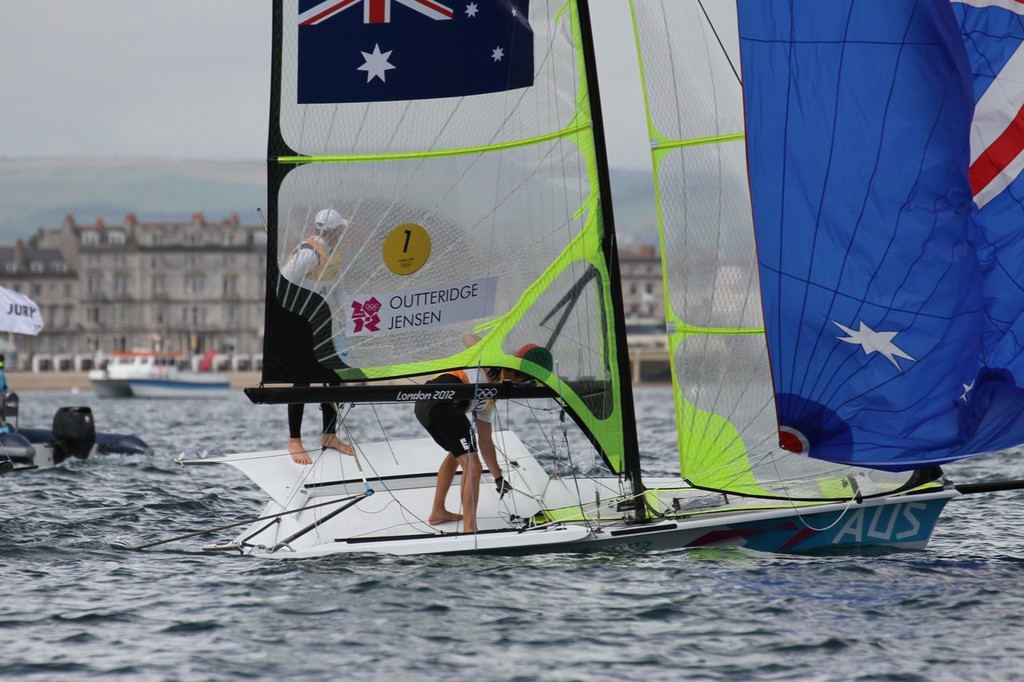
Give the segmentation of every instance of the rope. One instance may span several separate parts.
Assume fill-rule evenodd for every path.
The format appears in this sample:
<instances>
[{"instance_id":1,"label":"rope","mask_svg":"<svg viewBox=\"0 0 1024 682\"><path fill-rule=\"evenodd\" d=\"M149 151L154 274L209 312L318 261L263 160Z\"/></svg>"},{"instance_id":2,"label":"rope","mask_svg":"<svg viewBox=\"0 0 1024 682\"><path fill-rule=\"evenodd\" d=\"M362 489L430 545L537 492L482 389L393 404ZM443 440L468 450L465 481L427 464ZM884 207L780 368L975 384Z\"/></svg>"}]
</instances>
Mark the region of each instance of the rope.
<instances>
[{"instance_id":1,"label":"rope","mask_svg":"<svg viewBox=\"0 0 1024 682\"><path fill-rule=\"evenodd\" d=\"M345 418L341 415L340 404L336 403L330 403L335 412L335 431L334 435L337 436L337 432L340 427L345 432L345 440L352 445L353 451L352 455L364 484L365 494L368 497L373 495L374 491L369 484L362 467L358 453L359 449L355 441L352 437L345 423Z\"/></svg>"},{"instance_id":2,"label":"rope","mask_svg":"<svg viewBox=\"0 0 1024 682\"><path fill-rule=\"evenodd\" d=\"M141 550L160 545L224 530L244 525L257 523L278 518L329 505L350 502L354 503L366 496L360 495L339 500L335 500L302 507L298 509L290 510L259 517L255 519L236 522L209 529L191 532L170 538L129 548L133 550Z\"/></svg>"}]
</instances>

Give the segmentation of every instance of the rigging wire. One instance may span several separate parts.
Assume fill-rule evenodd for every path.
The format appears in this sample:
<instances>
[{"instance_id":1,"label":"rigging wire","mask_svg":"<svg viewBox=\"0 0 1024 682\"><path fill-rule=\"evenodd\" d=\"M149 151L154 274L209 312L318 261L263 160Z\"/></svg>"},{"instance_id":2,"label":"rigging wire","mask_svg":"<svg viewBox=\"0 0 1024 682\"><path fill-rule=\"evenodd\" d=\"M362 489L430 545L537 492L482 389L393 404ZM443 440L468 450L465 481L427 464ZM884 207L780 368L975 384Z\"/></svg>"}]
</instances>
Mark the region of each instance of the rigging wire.
<instances>
[{"instance_id":1,"label":"rigging wire","mask_svg":"<svg viewBox=\"0 0 1024 682\"><path fill-rule=\"evenodd\" d=\"M725 46L713 22L709 16L704 5L704 0L698 0L698 4L720 48L736 79L738 84L742 86L742 79Z\"/></svg>"},{"instance_id":2,"label":"rigging wire","mask_svg":"<svg viewBox=\"0 0 1024 682\"><path fill-rule=\"evenodd\" d=\"M366 497L374 495L374 489L369 485L361 464L358 452L359 450L347 427L344 417L341 412L339 403L330 403L329 405L334 409L335 415L335 436L339 428L343 430L346 436L345 440L352 445L353 452L352 455L364 484ZM349 408L346 412L346 416L351 410L351 403Z\"/></svg>"},{"instance_id":3,"label":"rigging wire","mask_svg":"<svg viewBox=\"0 0 1024 682\"><path fill-rule=\"evenodd\" d=\"M430 527L429 521L423 518L404 505L389 487L383 476L376 470L370 458L364 457L367 467L375 478L377 483L394 503L398 504L401 510L420 523ZM398 458L391 440L381 418L377 403L366 403L370 408L377 422L383 440L392 458L393 463L398 464ZM360 449L354 438L349 438L355 448ZM347 426L345 426L345 433L350 436ZM363 475L364 484L367 484L367 478ZM359 474L363 474L362 467Z\"/></svg>"}]
</instances>

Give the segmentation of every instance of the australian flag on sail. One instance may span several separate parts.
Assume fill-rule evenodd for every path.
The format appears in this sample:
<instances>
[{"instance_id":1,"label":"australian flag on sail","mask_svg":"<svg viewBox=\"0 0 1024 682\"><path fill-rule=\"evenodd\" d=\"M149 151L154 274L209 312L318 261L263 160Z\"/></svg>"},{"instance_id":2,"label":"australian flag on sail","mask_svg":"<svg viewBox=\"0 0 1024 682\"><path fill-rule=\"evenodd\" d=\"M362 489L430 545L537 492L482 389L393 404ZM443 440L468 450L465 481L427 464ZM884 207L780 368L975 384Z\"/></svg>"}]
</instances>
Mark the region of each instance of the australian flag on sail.
<instances>
[{"instance_id":1,"label":"australian flag on sail","mask_svg":"<svg viewBox=\"0 0 1024 682\"><path fill-rule=\"evenodd\" d=\"M390 101L458 97L511 90L531 86L534 78L533 36L529 21L529 0L300 0L298 18L298 102L303 104Z\"/></svg>"},{"instance_id":2,"label":"australian flag on sail","mask_svg":"<svg viewBox=\"0 0 1024 682\"><path fill-rule=\"evenodd\" d=\"M794 0L785 3L739 0L750 184L768 342L782 445L811 457L881 469L907 470L1024 444L1024 181L1024 3L1014 0L904 0L889 2Z\"/></svg>"}]
</instances>

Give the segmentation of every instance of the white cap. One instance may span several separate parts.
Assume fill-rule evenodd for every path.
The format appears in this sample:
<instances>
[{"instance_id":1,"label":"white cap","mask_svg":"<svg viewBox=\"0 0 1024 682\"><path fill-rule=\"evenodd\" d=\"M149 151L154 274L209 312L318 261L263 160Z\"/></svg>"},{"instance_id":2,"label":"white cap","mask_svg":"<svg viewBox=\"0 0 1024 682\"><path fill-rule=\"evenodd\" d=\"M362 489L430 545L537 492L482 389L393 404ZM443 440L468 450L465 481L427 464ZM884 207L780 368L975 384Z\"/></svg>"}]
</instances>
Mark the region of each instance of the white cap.
<instances>
[{"instance_id":1,"label":"white cap","mask_svg":"<svg viewBox=\"0 0 1024 682\"><path fill-rule=\"evenodd\" d=\"M329 208L319 211L316 216L315 223L318 231L331 231L348 226L348 221L341 216L336 210Z\"/></svg>"}]
</instances>

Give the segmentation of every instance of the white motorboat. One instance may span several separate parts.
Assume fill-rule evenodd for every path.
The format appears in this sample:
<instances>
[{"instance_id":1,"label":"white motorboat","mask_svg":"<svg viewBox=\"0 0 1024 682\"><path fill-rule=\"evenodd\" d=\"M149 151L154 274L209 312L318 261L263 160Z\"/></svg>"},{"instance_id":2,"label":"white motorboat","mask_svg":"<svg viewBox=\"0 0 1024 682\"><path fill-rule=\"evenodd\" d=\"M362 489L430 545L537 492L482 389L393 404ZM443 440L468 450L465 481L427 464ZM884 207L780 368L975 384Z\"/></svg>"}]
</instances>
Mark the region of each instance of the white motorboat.
<instances>
[{"instance_id":1,"label":"white motorboat","mask_svg":"<svg viewBox=\"0 0 1024 682\"><path fill-rule=\"evenodd\" d=\"M98 397L178 398L210 398L225 397L230 392L230 383L226 373L211 371L194 371L186 367L187 357L181 353L146 351L113 352L106 367L90 370L89 377L91 384Z\"/></svg>"}]
</instances>

